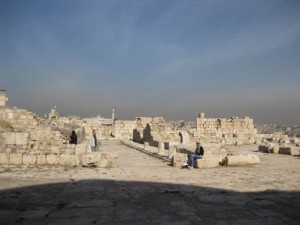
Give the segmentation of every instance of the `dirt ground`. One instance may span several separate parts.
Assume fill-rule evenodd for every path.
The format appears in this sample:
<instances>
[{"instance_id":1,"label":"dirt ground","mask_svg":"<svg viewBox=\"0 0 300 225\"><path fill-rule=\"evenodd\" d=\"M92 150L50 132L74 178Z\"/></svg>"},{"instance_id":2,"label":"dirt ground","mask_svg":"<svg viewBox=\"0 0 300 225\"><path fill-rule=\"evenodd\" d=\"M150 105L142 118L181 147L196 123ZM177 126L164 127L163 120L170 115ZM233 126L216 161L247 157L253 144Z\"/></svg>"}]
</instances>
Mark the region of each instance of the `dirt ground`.
<instances>
[{"instance_id":1,"label":"dirt ground","mask_svg":"<svg viewBox=\"0 0 300 225\"><path fill-rule=\"evenodd\" d=\"M165 224L296 224L300 223L300 157L294 156L269 154L258 152L256 145L238 146L227 147L228 150L241 154L256 154L262 162L256 166L233 167L221 167L209 169L198 169L190 170L171 167L168 163L117 143L104 143L99 150L106 152L118 152L119 158L119 168L73 168L49 166L36 166L32 167L20 166L0 166L0 224Z\"/></svg>"}]
</instances>

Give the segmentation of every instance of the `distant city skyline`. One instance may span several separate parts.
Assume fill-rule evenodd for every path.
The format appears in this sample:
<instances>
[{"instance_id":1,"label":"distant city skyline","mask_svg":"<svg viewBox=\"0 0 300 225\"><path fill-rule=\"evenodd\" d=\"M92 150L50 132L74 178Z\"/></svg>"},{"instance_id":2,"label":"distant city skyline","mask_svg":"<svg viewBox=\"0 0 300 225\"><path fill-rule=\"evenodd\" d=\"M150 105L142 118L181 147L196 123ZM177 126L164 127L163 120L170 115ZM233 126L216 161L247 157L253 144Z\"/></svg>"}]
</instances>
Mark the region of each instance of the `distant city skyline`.
<instances>
[{"instance_id":1,"label":"distant city skyline","mask_svg":"<svg viewBox=\"0 0 300 225\"><path fill-rule=\"evenodd\" d=\"M205 1L197 0L94 0L57 0L49 1L27 0L0 1L0 89L5 89L9 99L8 106L22 108L42 116L56 106L61 115L75 115L83 118L100 115L105 118L110 117L114 108L117 118L133 120L138 116L163 117L167 120L195 121L200 112L204 112L207 118L251 117L257 123L288 124L300 124L300 1L294 0L226 0Z\"/></svg>"}]
</instances>

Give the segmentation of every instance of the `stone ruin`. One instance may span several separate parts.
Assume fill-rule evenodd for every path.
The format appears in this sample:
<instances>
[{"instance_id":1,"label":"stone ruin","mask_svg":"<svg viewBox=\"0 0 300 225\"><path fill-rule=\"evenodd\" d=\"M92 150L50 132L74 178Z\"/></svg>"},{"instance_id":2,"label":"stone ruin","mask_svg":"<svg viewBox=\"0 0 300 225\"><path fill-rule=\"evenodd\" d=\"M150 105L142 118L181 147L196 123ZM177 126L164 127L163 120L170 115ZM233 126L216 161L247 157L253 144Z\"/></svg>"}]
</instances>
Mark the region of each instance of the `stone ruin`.
<instances>
[{"instance_id":1,"label":"stone ruin","mask_svg":"<svg viewBox=\"0 0 300 225\"><path fill-rule=\"evenodd\" d=\"M79 166L115 167L117 167L117 154L107 153L102 152L92 153L86 142L86 137L83 138L83 142L76 145L68 143L69 131L67 136L62 135L58 128L61 125L65 126L64 119L57 116L53 117L53 114L58 115L53 108L50 113L49 120L45 119L25 110L15 108L1 107L0 110L0 164L21 165L46 165Z\"/></svg>"},{"instance_id":2,"label":"stone ruin","mask_svg":"<svg viewBox=\"0 0 300 225\"><path fill-rule=\"evenodd\" d=\"M211 140L220 141L225 144L236 144L240 145L245 144L252 144L256 142L257 133L257 129L254 128L254 124L253 120L248 117L241 119L237 117L231 117L230 119L220 118L205 118L205 113L200 113L197 119L197 136L202 139L207 140Z\"/></svg>"},{"instance_id":3,"label":"stone ruin","mask_svg":"<svg viewBox=\"0 0 300 225\"><path fill-rule=\"evenodd\" d=\"M259 151L267 153L282 154L296 156L296 155L300 155L300 139L296 137L291 138L281 132L276 132L273 134L265 135L262 139L261 143L258 148Z\"/></svg>"},{"instance_id":4,"label":"stone ruin","mask_svg":"<svg viewBox=\"0 0 300 225\"><path fill-rule=\"evenodd\" d=\"M0 108L0 164L56 165L75 166L86 166L93 165L103 167L117 167L117 155L102 152L97 154L92 153L87 143L92 130L96 130L97 136L101 141L106 140L120 140L140 144L139 149L155 148L158 156L165 156L172 161L172 166L177 166L186 160L186 154L193 152L196 141L201 140L205 149L205 159L199 161L198 167L202 168L213 167L217 166L221 164L228 165L247 164L258 163L260 159L250 156L235 156L227 154L224 146L233 144L237 145L259 143L264 136L258 134L254 126L253 120L248 117L241 119L234 117L229 119L219 118L205 118L204 113L200 113L197 119L195 127L185 127L183 120L177 125L168 123L161 117L136 117L135 120L119 120L115 119L115 113L113 109L112 114L112 118L104 118L100 116L82 119L75 116L64 117L60 116L56 108L52 109L47 117L43 118L25 110L21 109L6 107L7 98L5 92L0 92L0 99L4 102ZM69 145L68 138L72 130L76 131L79 141L79 145Z\"/></svg>"}]
</instances>

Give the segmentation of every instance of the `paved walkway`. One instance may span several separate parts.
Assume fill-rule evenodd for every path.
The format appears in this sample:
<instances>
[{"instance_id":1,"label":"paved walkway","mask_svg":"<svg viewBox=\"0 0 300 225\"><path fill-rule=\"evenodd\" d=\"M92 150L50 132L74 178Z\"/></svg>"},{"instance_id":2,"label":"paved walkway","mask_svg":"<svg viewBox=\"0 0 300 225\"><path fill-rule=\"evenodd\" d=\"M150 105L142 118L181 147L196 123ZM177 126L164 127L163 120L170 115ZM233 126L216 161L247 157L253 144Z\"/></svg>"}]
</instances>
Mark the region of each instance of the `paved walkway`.
<instances>
[{"instance_id":1,"label":"paved walkway","mask_svg":"<svg viewBox=\"0 0 300 225\"><path fill-rule=\"evenodd\" d=\"M96 168L97 169L84 168L40 167L29 168L21 167L5 167L0 170L0 224L28 224L32 225L51 224L71 225L100 224L126 224L130 225L153 224L187 225L192 224L215 224L220 225L267 224L299 224L300 219L299 212L300 199L299 184L299 159L291 156L284 157L257 153L262 160L262 164L254 167L217 168L204 170L187 170L170 167L167 163L120 144L116 143L103 142L99 151L112 152L119 152L119 167L110 169ZM277 156L285 166L272 164L277 161ZM254 151L257 146L249 146L247 151ZM285 172L286 176L277 173L281 171Z\"/></svg>"}]
</instances>

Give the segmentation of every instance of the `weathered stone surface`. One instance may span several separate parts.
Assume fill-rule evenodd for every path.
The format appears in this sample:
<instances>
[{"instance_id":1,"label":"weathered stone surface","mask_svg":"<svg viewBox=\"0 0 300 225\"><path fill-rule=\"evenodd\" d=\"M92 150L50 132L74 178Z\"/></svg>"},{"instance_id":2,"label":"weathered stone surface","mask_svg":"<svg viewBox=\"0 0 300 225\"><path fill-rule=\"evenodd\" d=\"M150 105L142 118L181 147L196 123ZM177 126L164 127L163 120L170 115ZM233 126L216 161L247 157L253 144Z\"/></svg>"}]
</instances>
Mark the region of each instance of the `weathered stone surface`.
<instances>
[{"instance_id":1,"label":"weathered stone surface","mask_svg":"<svg viewBox=\"0 0 300 225\"><path fill-rule=\"evenodd\" d=\"M45 165L46 163L46 155L37 155L37 163L35 164L40 165Z\"/></svg>"},{"instance_id":2,"label":"weathered stone surface","mask_svg":"<svg viewBox=\"0 0 300 225\"><path fill-rule=\"evenodd\" d=\"M252 154L249 154L245 155L229 155L225 157L225 162L224 160L225 165L232 166L240 166L247 165L256 164L260 163L260 160L257 155Z\"/></svg>"},{"instance_id":3,"label":"weathered stone surface","mask_svg":"<svg viewBox=\"0 0 300 225\"><path fill-rule=\"evenodd\" d=\"M61 165L73 167L79 166L80 164L80 156L78 155L62 154L61 155L59 159L59 162L57 162Z\"/></svg>"},{"instance_id":4,"label":"weathered stone surface","mask_svg":"<svg viewBox=\"0 0 300 225\"><path fill-rule=\"evenodd\" d=\"M201 159L196 160L195 165L196 168L211 168L218 167L221 159L221 157L212 155L213 154L209 154L209 156L205 156ZM172 157L171 164L174 167L178 167L178 168L182 167L183 164L187 162L188 156L187 158L187 154L182 153L178 153Z\"/></svg>"},{"instance_id":5,"label":"weathered stone surface","mask_svg":"<svg viewBox=\"0 0 300 225\"><path fill-rule=\"evenodd\" d=\"M214 168L219 166L220 158L221 157L210 155L212 156L208 157L205 156L201 159L196 160L195 167L198 168Z\"/></svg>"},{"instance_id":6,"label":"weathered stone surface","mask_svg":"<svg viewBox=\"0 0 300 225\"><path fill-rule=\"evenodd\" d=\"M7 154L5 153L0 153L0 164L8 164L9 163L9 159Z\"/></svg>"},{"instance_id":7,"label":"weathered stone surface","mask_svg":"<svg viewBox=\"0 0 300 225\"><path fill-rule=\"evenodd\" d=\"M37 158L35 155L28 155L24 154L23 157L23 164L26 165L32 165L36 164Z\"/></svg>"},{"instance_id":8,"label":"weathered stone surface","mask_svg":"<svg viewBox=\"0 0 300 225\"><path fill-rule=\"evenodd\" d=\"M144 149L147 150L149 146L149 142L144 142Z\"/></svg>"},{"instance_id":9,"label":"weathered stone surface","mask_svg":"<svg viewBox=\"0 0 300 225\"><path fill-rule=\"evenodd\" d=\"M169 149L169 159L172 159L173 156L177 154L176 153L177 150L175 146L170 146Z\"/></svg>"},{"instance_id":10,"label":"weathered stone surface","mask_svg":"<svg viewBox=\"0 0 300 225\"><path fill-rule=\"evenodd\" d=\"M95 152L97 153L87 154L82 156L82 166L89 167L99 167L103 168L110 167L117 167L118 165L118 161L117 163L118 156L117 154L109 153L103 153Z\"/></svg>"},{"instance_id":11,"label":"weathered stone surface","mask_svg":"<svg viewBox=\"0 0 300 225\"><path fill-rule=\"evenodd\" d=\"M55 154L60 154L61 152L59 147L57 146L51 146L51 152Z\"/></svg>"},{"instance_id":12,"label":"weathered stone surface","mask_svg":"<svg viewBox=\"0 0 300 225\"><path fill-rule=\"evenodd\" d=\"M75 152L75 148L67 148L65 152L67 154L74 154Z\"/></svg>"},{"instance_id":13,"label":"weathered stone surface","mask_svg":"<svg viewBox=\"0 0 300 225\"><path fill-rule=\"evenodd\" d=\"M27 132L16 132L16 144L19 145L27 145L29 140L29 133Z\"/></svg>"},{"instance_id":14,"label":"weathered stone surface","mask_svg":"<svg viewBox=\"0 0 300 225\"><path fill-rule=\"evenodd\" d=\"M164 153L164 142L159 142L158 145L158 153L159 155L163 155Z\"/></svg>"},{"instance_id":15,"label":"weathered stone surface","mask_svg":"<svg viewBox=\"0 0 300 225\"><path fill-rule=\"evenodd\" d=\"M58 164L59 158L59 156L52 154L48 155L46 155L46 164L53 165L54 165Z\"/></svg>"},{"instance_id":16,"label":"weathered stone surface","mask_svg":"<svg viewBox=\"0 0 300 225\"><path fill-rule=\"evenodd\" d=\"M274 144L272 147L272 151L274 154L278 154L279 152L279 144Z\"/></svg>"},{"instance_id":17,"label":"weathered stone surface","mask_svg":"<svg viewBox=\"0 0 300 225\"><path fill-rule=\"evenodd\" d=\"M76 144L75 153L77 155L82 155L86 154L87 149L87 145L85 144L78 144L77 146Z\"/></svg>"},{"instance_id":18,"label":"weathered stone surface","mask_svg":"<svg viewBox=\"0 0 300 225\"><path fill-rule=\"evenodd\" d=\"M178 152L175 156L174 154L171 160L171 164L173 167L177 167L180 168L183 164L187 162L187 154L179 153Z\"/></svg>"},{"instance_id":19,"label":"weathered stone surface","mask_svg":"<svg viewBox=\"0 0 300 225\"><path fill-rule=\"evenodd\" d=\"M284 147L280 147L279 150L279 154L294 155L299 155L300 148L295 146L282 146Z\"/></svg>"},{"instance_id":20,"label":"weathered stone surface","mask_svg":"<svg viewBox=\"0 0 300 225\"><path fill-rule=\"evenodd\" d=\"M102 153L104 158L108 159L107 160L107 167L111 168L115 168L119 166L118 161L118 154L116 153Z\"/></svg>"},{"instance_id":21,"label":"weathered stone surface","mask_svg":"<svg viewBox=\"0 0 300 225\"><path fill-rule=\"evenodd\" d=\"M2 133L2 137L3 137L5 141L4 141L6 145L12 145L16 144L16 133L14 132L4 132Z\"/></svg>"},{"instance_id":22,"label":"weathered stone surface","mask_svg":"<svg viewBox=\"0 0 300 225\"><path fill-rule=\"evenodd\" d=\"M22 157L23 159L23 155L21 154L10 154L9 159L9 163L13 165L21 165L23 162Z\"/></svg>"},{"instance_id":23,"label":"weathered stone surface","mask_svg":"<svg viewBox=\"0 0 300 225\"><path fill-rule=\"evenodd\" d=\"M295 156L296 155L300 155L300 148L298 147L291 147L291 155Z\"/></svg>"}]
</instances>

